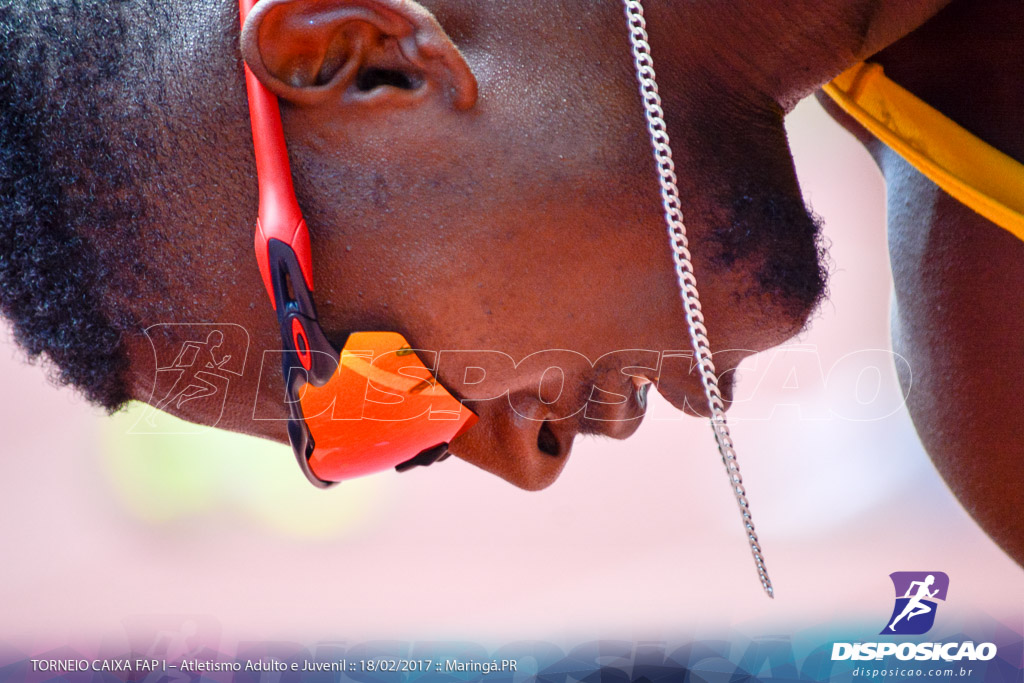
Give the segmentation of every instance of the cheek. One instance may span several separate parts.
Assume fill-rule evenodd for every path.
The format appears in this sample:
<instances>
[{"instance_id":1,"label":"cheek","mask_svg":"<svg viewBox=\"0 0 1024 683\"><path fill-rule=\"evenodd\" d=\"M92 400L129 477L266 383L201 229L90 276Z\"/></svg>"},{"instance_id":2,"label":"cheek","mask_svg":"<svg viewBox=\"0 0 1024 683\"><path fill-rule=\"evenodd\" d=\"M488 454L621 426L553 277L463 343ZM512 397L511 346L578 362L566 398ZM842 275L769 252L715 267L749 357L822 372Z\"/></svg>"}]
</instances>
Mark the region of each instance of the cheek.
<instances>
[{"instance_id":1,"label":"cheek","mask_svg":"<svg viewBox=\"0 0 1024 683\"><path fill-rule=\"evenodd\" d=\"M468 348L483 346L522 355L549 348L569 348L583 353L604 352L619 344L640 344L644 318L671 313L666 303L674 303L674 287L663 236L643 230L608 229L609 222L605 217L579 212L563 213L563 220L552 221L552 213L516 211L489 232L474 239L453 239L421 252L417 271L432 273L403 294L401 316L444 343L452 339Z\"/></svg>"},{"instance_id":2,"label":"cheek","mask_svg":"<svg viewBox=\"0 0 1024 683\"><path fill-rule=\"evenodd\" d=\"M346 187L366 198L362 212L347 212L339 228L314 235L315 259L336 265L325 288L331 293L317 304L333 330L392 329L403 333L414 345L427 349L493 349L519 357L550 348L569 348L593 358L623 348L678 349L690 346L652 162L642 126L622 126L602 149L624 154L614 163L579 152L575 157L564 153L556 164L547 154L521 149L505 154L460 153L469 148L461 137L447 142L451 153L427 169L435 180L411 173L371 173ZM681 188L699 284L713 342L739 348L761 348L782 336L765 323L761 304L735 296L749 287L750 273L742 264L720 273L707 261L709 246L704 242L716 208L707 205L709 180L692 168L680 166ZM594 144L580 144L578 150L595 149Z\"/></svg>"},{"instance_id":3,"label":"cheek","mask_svg":"<svg viewBox=\"0 0 1024 683\"><path fill-rule=\"evenodd\" d=\"M689 342L667 237L656 201L611 193L599 201L505 204L499 213L482 211L471 202L461 212L453 208L443 221L421 213L419 222L392 214L389 225L354 233L342 240L331 240L337 266L331 273L329 307L321 303L322 316L337 329L390 329L402 332L418 349L483 349L501 351L519 359L543 349L571 349L593 360L616 349L637 348L662 350L688 348ZM747 275L740 269L701 278L701 291L713 340L738 348L762 348L763 321L736 301L735 293ZM688 219L699 257L703 220L695 209ZM699 278L711 270L698 257L696 265Z\"/></svg>"}]
</instances>

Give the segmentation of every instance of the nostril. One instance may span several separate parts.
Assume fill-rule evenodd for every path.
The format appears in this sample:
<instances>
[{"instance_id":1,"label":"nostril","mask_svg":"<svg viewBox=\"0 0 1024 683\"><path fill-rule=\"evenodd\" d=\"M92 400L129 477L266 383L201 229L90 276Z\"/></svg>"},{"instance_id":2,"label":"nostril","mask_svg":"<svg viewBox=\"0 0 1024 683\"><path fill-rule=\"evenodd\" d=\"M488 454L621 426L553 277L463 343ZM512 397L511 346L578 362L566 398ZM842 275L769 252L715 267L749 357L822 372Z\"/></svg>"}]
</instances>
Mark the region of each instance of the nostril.
<instances>
[{"instance_id":1,"label":"nostril","mask_svg":"<svg viewBox=\"0 0 1024 683\"><path fill-rule=\"evenodd\" d=\"M554 457L559 457L561 454L561 448L557 438L550 426L549 422L545 420L542 425L538 433L537 442L537 447L541 452Z\"/></svg>"}]
</instances>

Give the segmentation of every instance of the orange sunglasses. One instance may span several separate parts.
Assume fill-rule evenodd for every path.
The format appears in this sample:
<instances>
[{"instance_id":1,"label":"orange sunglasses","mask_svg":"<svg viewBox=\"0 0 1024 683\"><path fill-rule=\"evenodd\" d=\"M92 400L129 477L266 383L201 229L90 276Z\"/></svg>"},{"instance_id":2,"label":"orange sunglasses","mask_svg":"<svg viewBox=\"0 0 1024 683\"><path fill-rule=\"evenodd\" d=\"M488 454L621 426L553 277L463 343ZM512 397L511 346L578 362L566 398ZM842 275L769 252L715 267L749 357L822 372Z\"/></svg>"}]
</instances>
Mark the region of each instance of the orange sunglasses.
<instances>
[{"instance_id":1,"label":"orange sunglasses","mask_svg":"<svg viewBox=\"0 0 1024 683\"><path fill-rule=\"evenodd\" d=\"M319 323L313 298L313 269L309 234L294 191L277 98L244 66L259 186L259 206L255 234L255 251L260 272L278 319L282 345L282 369L289 412L288 433L297 461L308 479L318 487L392 468L402 471L418 465L429 465L448 456L448 443L476 423L476 416L441 385L399 332L351 332L339 350L328 340ZM258 0L239 0L241 24Z\"/></svg>"}]
</instances>

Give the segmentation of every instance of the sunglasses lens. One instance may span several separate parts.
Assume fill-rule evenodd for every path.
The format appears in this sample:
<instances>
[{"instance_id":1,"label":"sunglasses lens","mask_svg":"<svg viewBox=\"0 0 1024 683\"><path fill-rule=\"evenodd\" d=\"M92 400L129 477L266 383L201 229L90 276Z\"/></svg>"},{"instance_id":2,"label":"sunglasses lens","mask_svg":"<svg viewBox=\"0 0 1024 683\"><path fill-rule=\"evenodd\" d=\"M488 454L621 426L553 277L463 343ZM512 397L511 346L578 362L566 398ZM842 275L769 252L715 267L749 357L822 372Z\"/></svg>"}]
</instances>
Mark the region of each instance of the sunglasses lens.
<instances>
[{"instance_id":1,"label":"sunglasses lens","mask_svg":"<svg viewBox=\"0 0 1024 683\"><path fill-rule=\"evenodd\" d=\"M439 384L401 334L391 332L358 332L350 335L342 351L337 370L323 386L305 385L298 400L315 445L308 463L314 474L325 481L339 481L393 468L415 458L424 451L448 443L475 423L477 416Z\"/></svg>"}]
</instances>

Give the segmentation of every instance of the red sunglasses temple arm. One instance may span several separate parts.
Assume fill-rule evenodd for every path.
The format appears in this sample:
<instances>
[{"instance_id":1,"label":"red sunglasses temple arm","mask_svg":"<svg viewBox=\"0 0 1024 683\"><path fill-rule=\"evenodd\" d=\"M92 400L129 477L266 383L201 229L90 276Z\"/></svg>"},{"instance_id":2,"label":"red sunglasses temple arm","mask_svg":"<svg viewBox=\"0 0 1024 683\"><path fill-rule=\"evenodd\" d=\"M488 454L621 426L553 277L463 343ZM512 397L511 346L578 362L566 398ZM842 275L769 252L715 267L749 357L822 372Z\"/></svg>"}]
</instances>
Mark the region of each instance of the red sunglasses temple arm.
<instances>
[{"instance_id":1,"label":"red sunglasses temple arm","mask_svg":"<svg viewBox=\"0 0 1024 683\"><path fill-rule=\"evenodd\" d=\"M256 258L271 301L275 304L269 263L268 244L271 239L278 240L292 248L303 274L308 289L313 290L311 250L308 231L295 195L277 98L257 79L248 66L244 65L259 187L259 208L255 239ZM248 14L258 0L239 0L240 21L243 26Z\"/></svg>"}]
</instances>

